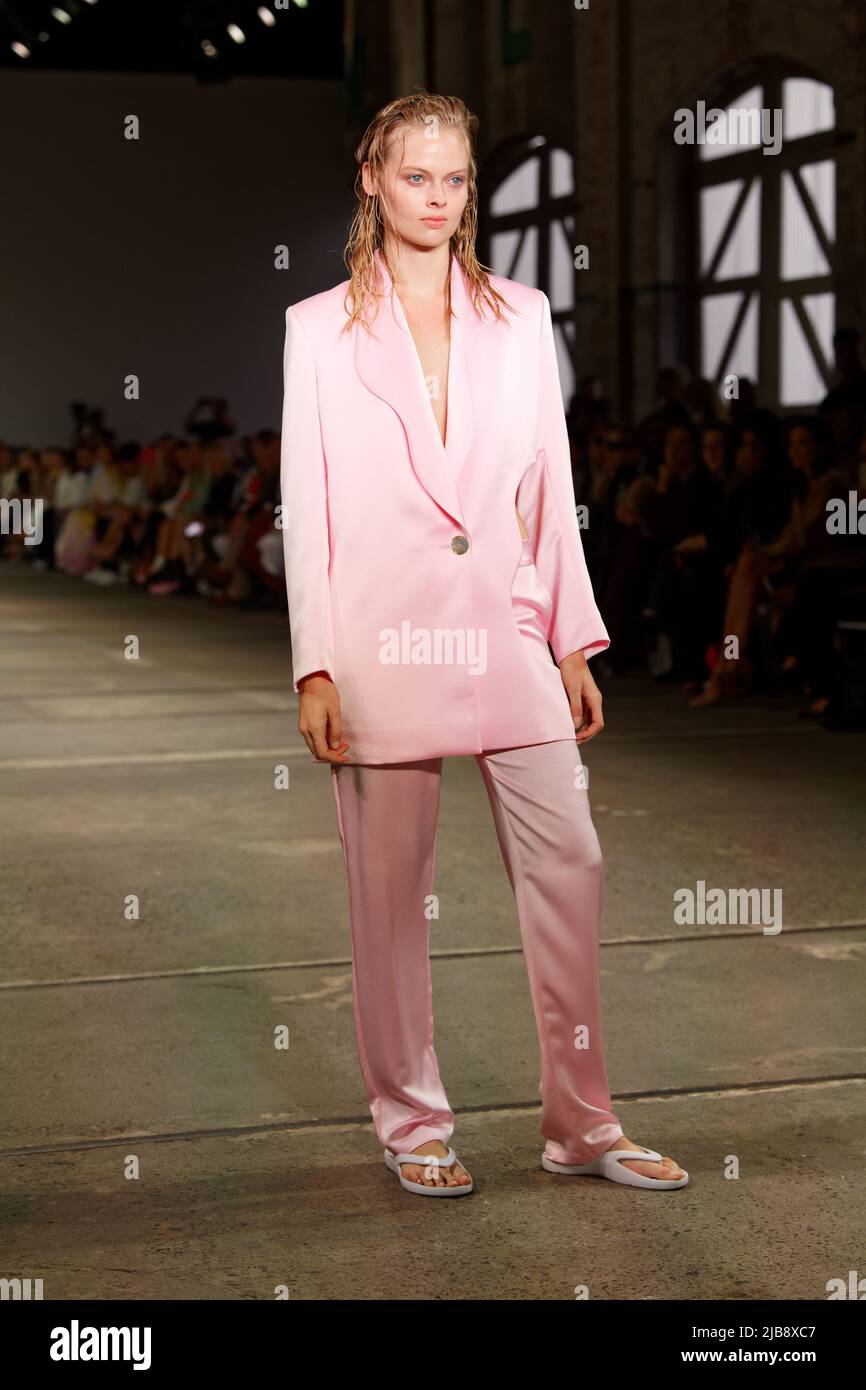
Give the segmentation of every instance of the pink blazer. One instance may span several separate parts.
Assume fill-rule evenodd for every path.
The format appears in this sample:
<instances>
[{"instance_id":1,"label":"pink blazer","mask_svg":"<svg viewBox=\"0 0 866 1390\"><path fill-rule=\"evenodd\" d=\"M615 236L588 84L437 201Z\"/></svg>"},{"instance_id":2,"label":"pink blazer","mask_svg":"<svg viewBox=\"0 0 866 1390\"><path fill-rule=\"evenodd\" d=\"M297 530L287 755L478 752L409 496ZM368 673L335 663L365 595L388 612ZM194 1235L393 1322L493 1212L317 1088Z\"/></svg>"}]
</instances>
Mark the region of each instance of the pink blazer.
<instances>
[{"instance_id":1,"label":"pink blazer","mask_svg":"<svg viewBox=\"0 0 866 1390\"><path fill-rule=\"evenodd\" d=\"M574 737L574 724L557 662L578 649L590 656L610 646L587 573L575 505L567 434L548 299L543 292L495 275L490 280L514 309L502 323L475 312L460 263L451 256L452 317L445 446L439 433L417 350L398 296L381 300L370 334L360 325L343 334L347 280L286 309L281 472L282 521L295 691L302 676L323 669L337 684L351 762L385 763L467 754ZM377 251L380 284L390 296L392 281ZM522 542L514 506L519 508L530 537Z\"/></svg>"}]
</instances>

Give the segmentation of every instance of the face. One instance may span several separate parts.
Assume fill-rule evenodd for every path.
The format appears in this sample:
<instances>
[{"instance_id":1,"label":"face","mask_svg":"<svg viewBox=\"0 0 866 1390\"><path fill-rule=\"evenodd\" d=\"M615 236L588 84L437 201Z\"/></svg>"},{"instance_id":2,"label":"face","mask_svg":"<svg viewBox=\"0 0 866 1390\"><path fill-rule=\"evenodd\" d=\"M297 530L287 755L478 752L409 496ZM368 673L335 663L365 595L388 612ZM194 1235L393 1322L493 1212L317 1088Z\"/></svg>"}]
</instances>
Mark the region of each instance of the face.
<instances>
[{"instance_id":1,"label":"face","mask_svg":"<svg viewBox=\"0 0 866 1390\"><path fill-rule=\"evenodd\" d=\"M261 466L264 472L271 474L275 473L279 469L280 463L280 454L277 440L267 440L261 444Z\"/></svg>"},{"instance_id":2,"label":"face","mask_svg":"<svg viewBox=\"0 0 866 1390\"><path fill-rule=\"evenodd\" d=\"M628 448L628 444L622 431L610 427L603 436L603 445L605 456L605 461L608 468L616 467L625 461Z\"/></svg>"},{"instance_id":3,"label":"face","mask_svg":"<svg viewBox=\"0 0 866 1390\"><path fill-rule=\"evenodd\" d=\"M693 449L691 437L687 430L677 429L671 429L666 433L664 448L664 461L669 464L673 473L679 475L687 471L693 463Z\"/></svg>"},{"instance_id":4,"label":"face","mask_svg":"<svg viewBox=\"0 0 866 1390\"><path fill-rule=\"evenodd\" d=\"M395 132L390 141L382 183L379 192L392 221L397 238L419 249L431 249L447 243L458 227L468 199L469 158L465 141L459 130L438 128L434 123L424 129L405 127ZM369 166L365 163L362 173L365 192L372 193L375 187Z\"/></svg>"},{"instance_id":5,"label":"face","mask_svg":"<svg viewBox=\"0 0 866 1390\"><path fill-rule=\"evenodd\" d=\"M804 472L810 473L816 457L816 446L814 437L809 429L799 426L790 431L788 437L788 452L791 463L796 468Z\"/></svg>"},{"instance_id":6,"label":"face","mask_svg":"<svg viewBox=\"0 0 866 1390\"><path fill-rule=\"evenodd\" d=\"M743 430L737 453L737 465L745 471L752 471L760 467L764 459L764 449L758 436L751 430Z\"/></svg>"}]
</instances>

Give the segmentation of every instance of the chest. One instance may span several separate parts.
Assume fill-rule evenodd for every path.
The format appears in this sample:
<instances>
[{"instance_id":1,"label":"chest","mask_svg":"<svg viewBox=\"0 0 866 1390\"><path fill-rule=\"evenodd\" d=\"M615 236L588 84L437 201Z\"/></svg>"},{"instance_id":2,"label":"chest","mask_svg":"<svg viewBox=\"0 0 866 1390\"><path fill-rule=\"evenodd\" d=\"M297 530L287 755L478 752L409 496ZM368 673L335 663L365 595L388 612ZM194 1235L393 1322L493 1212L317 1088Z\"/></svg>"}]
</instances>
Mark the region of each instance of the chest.
<instances>
[{"instance_id":1,"label":"chest","mask_svg":"<svg viewBox=\"0 0 866 1390\"><path fill-rule=\"evenodd\" d=\"M412 339L421 367L439 433L444 443L446 438L448 383L450 352L450 334L444 309L419 308L404 304L404 310Z\"/></svg>"}]
</instances>

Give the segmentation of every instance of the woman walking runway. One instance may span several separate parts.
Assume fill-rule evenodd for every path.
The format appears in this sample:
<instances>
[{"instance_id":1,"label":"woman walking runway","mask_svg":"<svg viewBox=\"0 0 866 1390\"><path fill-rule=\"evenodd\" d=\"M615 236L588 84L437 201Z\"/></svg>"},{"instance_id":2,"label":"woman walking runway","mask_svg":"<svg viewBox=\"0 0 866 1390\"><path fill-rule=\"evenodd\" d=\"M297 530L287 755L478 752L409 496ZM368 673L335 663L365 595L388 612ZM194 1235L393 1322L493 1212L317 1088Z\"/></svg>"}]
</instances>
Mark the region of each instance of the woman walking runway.
<instances>
[{"instance_id":1,"label":"woman walking runway","mask_svg":"<svg viewBox=\"0 0 866 1390\"><path fill-rule=\"evenodd\" d=\"M299 728L315 760L328 764L348 880L356 1037L368 1102L386 1161L408 1191L425 1195L466 1196L474 1183L450 1146L454 1123L434 1053L428 907L433 884L442 761L448 755L476 755L517 908L539 1041L545 1169L659 1189L684 1186L689 1176L673 1161L629 1141L611 1108L602 1037L597 949L604 873L578 748L602 728L601 699L587 660L610 645L586 570L577 518L549 302L543 292L487 272L476 259L477 195L473 118L459 99L421 93L392 103L374 117L358 149L358 203L346 253L350 279L289 307L286 317L281 493L295 691L300 695Z\"/></svg>"}]
</instances>

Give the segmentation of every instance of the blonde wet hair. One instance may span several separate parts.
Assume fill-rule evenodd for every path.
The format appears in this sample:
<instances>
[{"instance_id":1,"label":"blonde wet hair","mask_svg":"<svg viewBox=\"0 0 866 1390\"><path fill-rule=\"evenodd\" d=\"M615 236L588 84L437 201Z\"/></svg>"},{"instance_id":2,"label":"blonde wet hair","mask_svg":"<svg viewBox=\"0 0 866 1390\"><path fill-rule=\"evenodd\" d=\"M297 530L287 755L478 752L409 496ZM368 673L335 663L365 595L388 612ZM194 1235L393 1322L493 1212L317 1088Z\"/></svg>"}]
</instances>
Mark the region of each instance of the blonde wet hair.
<instances>
[{"instance_id":1,"label":"blonde wet hair","mask_svg":"<svg viewBox=\"0 0 866 1390\"><path fill-rule=\"evenodd\" d=\"M351 279L346 295L347 330L357 321L370 330L365 314L368 301L378 296L375 255L378 249L394 282L395 276L384 249L385 228L397 235L384 200L377 193L367 194L363 188L362 169L366 161L376 182L381 186L392 140L409 129L429 130L434 138L441 130L456 129L463 135L467 150L468 189L467 202L458 227L450 240L451 250L465 274L471 298L478 313L488 307L497 320L503 318L501 306L512 308L488 280L492 270L479 262L475 252L478 223L477 167L474 144L479 121L460 98L433 94L422 90L389 103L373 117L355 151L357 170L354 189L358 200L343 257Z\"/></svg>"}]
</instances>

